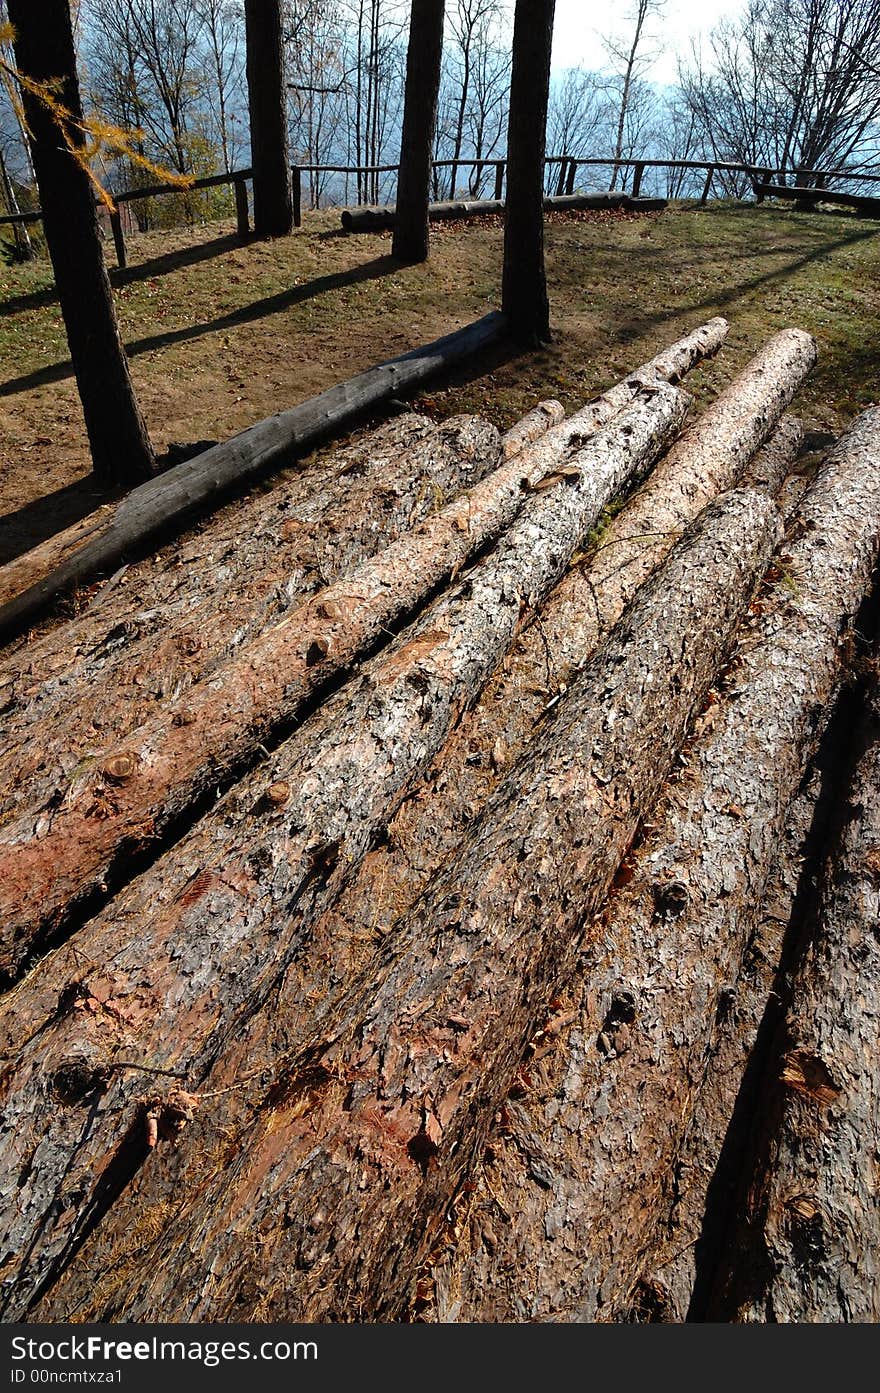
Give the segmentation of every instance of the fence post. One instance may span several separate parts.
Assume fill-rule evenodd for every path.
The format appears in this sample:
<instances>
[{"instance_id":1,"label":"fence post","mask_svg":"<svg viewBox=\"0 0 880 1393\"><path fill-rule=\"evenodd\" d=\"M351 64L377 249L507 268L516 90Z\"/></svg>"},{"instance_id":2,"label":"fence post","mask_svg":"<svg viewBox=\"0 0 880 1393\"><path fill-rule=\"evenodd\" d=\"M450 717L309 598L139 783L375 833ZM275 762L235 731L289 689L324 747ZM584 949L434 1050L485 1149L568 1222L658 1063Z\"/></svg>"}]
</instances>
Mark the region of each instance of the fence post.
<instances>
[{"instance_id":1,"label":"fence post","mask_svg":"<svg viewBox=\"0 0 880 1393\"><path fill-rule=\"evenodd\" d=\"M700 201L704 205L707 203L712 182L715 171L715 167L710 165L708 169L706 178Z\"/></svg>"},{"instance_id":2,"label":"fence post","mask_svg":"<svg viewBox=\"0 0 880 1393\"><path fill-rule=\"evenodd\" d=\"M818 172L817 170L814 180L814 187L823 191L827 185L827 179L828 177L826 172Z\"/></svg>"},{"instance_id":3,"label":"fence post","mask_svg":"<svg viewBox=\"0 0 880 1393\"><path fill-rule=\"evenodd\" d=\"M248 198L246 183L244 179L235 179L234 188L237 224L237 231L240 238L247 239L250 232Z\"/></svg>"},{"instance_id":4,"label":"fence post","mask_svg":"<svg viewBox=\"0 0 880 1393\"><path fill-rule=\"evenodd\" d=\"M293 166L291 171L292 177L292 194L293 222L295 227L300 227L302 223L302 171L300 166Z\"/></svg>"},{"instance_id":5,"label":"fence post","mask_svg":"<svg viewBox=\"0 0 880 1393\"><path fill-rule=\"evenodd\" d=\"M118 265L119 269L124 270L127 266L127 257L121 218L120 207L117 203L110 214L110 221Z\"/></svg>"},{"instance_id":6,"label":"fence post","mask_svg":"<svg viewBox=\"0 0 880 1393\"><path fill-rule=\"evenodd\" d=\"M569 162L567 178L566 179L565 193L570 196L574 194L576 172L578 161L572 158Z\"/></svg>"},{"instance_id":7,"label":"fence post","mask_svg":"<svg viewBox=\"0 0 880 1393\"><path fill-rule=\"evenodd\" d=\"M637 162L635 166L634 171L631 193L632 198L638 197L640 191L642 179L645 167L643 162Z\"/></svg>"},{"instance_id":8,"label":"fence post","mask_svg":"<svg viewBox=\"0 0 880 1393\"><path fill-rule=\"evenodd\" d=\"M496 201L501 201L503 197L503 189L505 169L505 163L502 159L495 162L495 180L494 197Z\"/></svg>"},{"instance_id":9,"label":"fence post","mask_svg":"<svg viewBox=\"0 0 880 1393\"><path fill-rule=\"evenodd\" d=\"M560 197L564 194L565 188L566 173L567 167L567 157L562 157L560 162L559 171L556 188L556 196Z\"/></svg>"}]
</instances>

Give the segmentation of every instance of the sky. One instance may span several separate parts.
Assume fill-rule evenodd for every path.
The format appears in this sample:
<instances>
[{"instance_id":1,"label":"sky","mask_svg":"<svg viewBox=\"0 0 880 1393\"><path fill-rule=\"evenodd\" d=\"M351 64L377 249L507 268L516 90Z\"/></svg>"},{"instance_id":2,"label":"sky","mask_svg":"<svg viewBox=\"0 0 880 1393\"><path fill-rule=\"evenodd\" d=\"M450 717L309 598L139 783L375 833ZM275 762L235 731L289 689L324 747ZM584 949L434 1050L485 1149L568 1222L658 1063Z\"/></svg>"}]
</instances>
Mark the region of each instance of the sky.
<instances>
[{"instance_id":1,"label":"sky","mask_svg":"<svg viewBox=\"0 0 880 1393\"><path fill-rule=\"evenodd\" d=\"M554 72L575 66L600 69L608 62L600 37L607 32L632 33L625 20L631 5L625 0L606 0L606 4L596 4L589 0L556 0L553 59ZM735 13L742 8L741 0L666 0L662 17L650 20L644 49L654 51L656 56L646 76L659 83L673 83L676 79L678 53L686 56L690 51L690 39L700 32L706 33L723 17Z\"/></svg>"}]
</instances>

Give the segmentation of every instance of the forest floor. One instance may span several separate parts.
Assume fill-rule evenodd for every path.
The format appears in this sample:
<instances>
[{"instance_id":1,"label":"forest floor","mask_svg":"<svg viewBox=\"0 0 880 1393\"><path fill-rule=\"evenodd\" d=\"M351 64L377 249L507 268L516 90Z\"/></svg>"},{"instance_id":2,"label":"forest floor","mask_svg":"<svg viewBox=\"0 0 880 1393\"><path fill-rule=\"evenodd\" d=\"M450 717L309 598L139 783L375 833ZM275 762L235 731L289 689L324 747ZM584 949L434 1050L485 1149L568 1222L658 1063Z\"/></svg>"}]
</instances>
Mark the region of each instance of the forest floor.
<instances>
[{"instance_id":1,"label":"forest floor","mask_svg":"<svg viewBox=\"0 0 880 1393\"><path fill-rule=\"evenodd\" d=\"M732 321L727 347L710 373L713 396L771 333L791 324L809 330L819 339L820 365L799 396L799 410L810 428L833 432L880 396L880 224L847 216L720 203L703 208L679 204L660 214L551 214L546 237L554 342L546 351L516 357L500 350L412 403L439 418L462 411L479 412L504 428L542 397L557 396L570 411L686 330L719 313ZM241 245L229 223L129 237L129 270L111 272L120 322L139 398L158 453L175 443L223 439L380 361L461 326L498 305L503 233L499 218L437 228L432 259L422 267L401 267L390 257L390 234L348 236L339 230L337 212L307 213L303 228L289 238ZM89 483L87 445L48 260L0 267L0 564L91 510L99 500ZM699 396L706 391L697 372L688 387Z\"/></svg>"}]
</instances>

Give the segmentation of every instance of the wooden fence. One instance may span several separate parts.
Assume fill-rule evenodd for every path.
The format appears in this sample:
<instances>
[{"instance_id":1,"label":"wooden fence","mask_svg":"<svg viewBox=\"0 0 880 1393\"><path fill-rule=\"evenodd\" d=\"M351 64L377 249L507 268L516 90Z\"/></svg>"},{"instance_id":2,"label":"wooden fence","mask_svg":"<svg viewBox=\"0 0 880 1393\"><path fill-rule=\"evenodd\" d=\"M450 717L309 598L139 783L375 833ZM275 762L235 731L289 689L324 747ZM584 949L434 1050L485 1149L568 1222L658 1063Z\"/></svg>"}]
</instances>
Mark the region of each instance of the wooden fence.
<instances>
[{"instance_id":1,"label":"wooden fence","mask_svg":"<svg viewBox=\"0 0 880 1393\"><path fill-rule=\"evenodd\" d=\"M880 183L880 175L853 169L783 171L769 167L720 161L582 157L548 156L545 162L548 171L557 170L554 191L559 196L573 193L578 169L604 167L612 170L612 189L621 169L633 169L631 196L639 196L645 170L705 171L706 176L699 201L704 205L708 200L714 180L720 176L748 176L755 184L788 183L811 179L813 189L821 191L833 180ZM183 189L175 184L159 184L113 194L115 208L109 217L118 264L123 270L127 265L126 247L119 206L138 200L232 184L234 190L238 234L245 239L250 229L247 183L254 177L251 167L197 179ZM302 220L302 178L304 174L335 174L349 176L397 173L398 165L333 166L308 164L292 166L293 225L300 227ZM488 169L494 172L494 199L503 198L506 164L506 159L460 159L433 162L432 170L451 169L453 186L459 169L470 169L480 173ZM38 210L0 216L0 226L35 222L41 220L42 212Z\"/></svg>"}]
</instances>

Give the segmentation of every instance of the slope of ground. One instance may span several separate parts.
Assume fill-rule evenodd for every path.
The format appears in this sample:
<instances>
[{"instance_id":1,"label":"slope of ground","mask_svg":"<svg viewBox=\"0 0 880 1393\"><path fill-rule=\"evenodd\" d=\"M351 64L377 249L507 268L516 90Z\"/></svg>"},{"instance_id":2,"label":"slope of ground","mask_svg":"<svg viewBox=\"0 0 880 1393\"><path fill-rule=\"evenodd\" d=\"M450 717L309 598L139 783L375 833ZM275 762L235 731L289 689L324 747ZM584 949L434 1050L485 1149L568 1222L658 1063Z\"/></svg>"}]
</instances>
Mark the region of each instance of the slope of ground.
<instances>
[{"instance_id":1,"label":"slope of ground","mask_svg":"<svg viewBox=\"0 0 880 1393\"><path fill-rule=\"evenodd\" d=\"M517 358L500 353L418 400L419 409L443 415L477 410L504 427L542 396L557 395L569 409L691 326L720 312L732 320L731 337L711 380L716 391L775 329L796 323L820 341L820 367L800 399L808 426L831 431L875 399L880 343L880 225L842 216L720 204L701 209L680 205L658 215L551 215L546 234L555 342L547 351ZM287 239L240 245L227 224L131 237L129 271L113 273L116 303L137 389L158 452L175 442L221 439L346 377L478 317L498 303L503 233L498 221L451 225L436 232L432 261L424 267L401 267L390 258L390 234L347 236L338 232L336 213L306 214L304 227ZM85 437L48 261L1 268L0 280L0 563L94 507Z\"/></svg>"}]
</instances>

